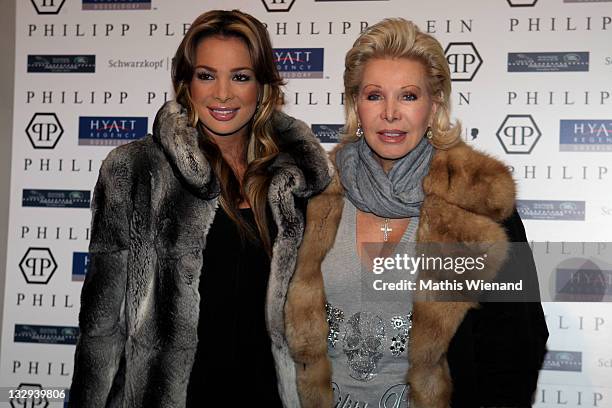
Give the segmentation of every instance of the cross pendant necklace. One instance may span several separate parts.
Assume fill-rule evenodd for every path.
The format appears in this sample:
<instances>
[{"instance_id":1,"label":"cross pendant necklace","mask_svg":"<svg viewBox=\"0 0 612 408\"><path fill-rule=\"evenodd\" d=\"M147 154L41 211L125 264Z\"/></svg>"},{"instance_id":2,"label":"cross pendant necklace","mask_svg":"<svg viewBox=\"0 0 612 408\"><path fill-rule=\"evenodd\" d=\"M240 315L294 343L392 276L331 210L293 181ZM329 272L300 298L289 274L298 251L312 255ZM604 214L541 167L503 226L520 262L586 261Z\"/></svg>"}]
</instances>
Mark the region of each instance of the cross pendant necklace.
<instances>
[{"instance_id":1,"label":"cross pendant necklace","mask_svg":"<svg viewBox=\"0 0 612 408\"><path fill-rule=\"evenodd\" d=\"M384 221L384 222L380 229L383 233L383 241L386 242L388 241L389 236L389 232L390 232L394 231L390 228L389 223L389 218L385 218Z\"/></svg>"}]
</instances>

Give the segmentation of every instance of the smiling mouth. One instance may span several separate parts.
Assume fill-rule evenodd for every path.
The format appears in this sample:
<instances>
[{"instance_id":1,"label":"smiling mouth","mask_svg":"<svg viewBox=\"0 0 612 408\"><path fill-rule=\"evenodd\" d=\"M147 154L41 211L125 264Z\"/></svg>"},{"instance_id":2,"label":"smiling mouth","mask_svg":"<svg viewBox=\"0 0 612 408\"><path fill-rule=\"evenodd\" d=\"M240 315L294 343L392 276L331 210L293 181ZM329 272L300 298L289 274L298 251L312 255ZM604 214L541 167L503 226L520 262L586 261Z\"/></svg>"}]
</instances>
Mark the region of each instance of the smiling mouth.
<instances>
[{"instance_id":1,"label":"smiling mouth","mask_svg":"<svg viewBox=\"0 0 612 408\"><path fill-rule=\"evenodd\" d=\"M380 135L386 137L398 137L406 135L406 132L393 130L394 131L386 131L387 130L384 131L376 132Z\"/></svg>"},{"instance_id":2,"label":"smiling mouth","mask_svg":"<svg viewBox=\"0 0 612 408\"><path fill-rule=\"evenodd\" d=\"M384 130L377 132L380 140L387 143L398 143L404 140L407 136L407 132L402 131L393 129L394 130Z\"/></svg>"},{"instance_id":3,"label":"smiling mouth","mask_svg":"<svg viewBox=\"0 0 612 408\"><path fill-rule=\"evenodd\" d=\"M228 108L222 107L218 108L208 107L211 116L217 120L222 121L228 121L234 118L238 112L239 108Z\"/></svg>"}]
</instances>

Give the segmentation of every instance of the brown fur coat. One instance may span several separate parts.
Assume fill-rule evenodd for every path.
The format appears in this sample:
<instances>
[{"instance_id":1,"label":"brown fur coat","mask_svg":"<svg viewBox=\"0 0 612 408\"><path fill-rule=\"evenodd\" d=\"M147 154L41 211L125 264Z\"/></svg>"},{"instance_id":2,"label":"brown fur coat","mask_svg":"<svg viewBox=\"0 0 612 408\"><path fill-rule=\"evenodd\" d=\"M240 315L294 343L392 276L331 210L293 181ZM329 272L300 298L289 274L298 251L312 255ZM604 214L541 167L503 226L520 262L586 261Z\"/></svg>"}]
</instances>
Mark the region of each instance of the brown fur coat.
<instances>
[{"instance_id":1,"label":"brown fur coat","mask_svg":"<svg viewBox=\"0 0 612 408\"><path fill-rule=\"evenodd\" d=\"M462 142L447 150L436 150L427 176L423 184L426 196L421 209L421 218L417 234L418 242L506 242L507 238L501 222L513 213L515 198L515 184L507 168L501 162L474 150ZM325 301L321 270L321 264L328 251L333 247L342 212L344 195L337 173L331 184L319 195L310 199L307 210L307 221L304 238L298 254L296 274L289 292L285 318L288 340L293 350L303 350L299 361L315 361L320 352L327 347L325 334L328 330L323 307ZM415 302L413 309L413 327L411 332L409 353L410 369L407 377L411 387L411 408L445 408L449 407L452 391L452 383L446 356L450 342L469 309L476 307L476 303L462 302ZM319 360L315 369L312 364L308 372L298 373L298 389L323 390L329 383L321 384L330 378L329 364ZM485 278L491 281L506 255L501 251L491 255L490 259L495 259ZM331 407L331 390L325 390L326 399ZM331 155L333 161L336 149Z\"/></svg>"}]
</instances>

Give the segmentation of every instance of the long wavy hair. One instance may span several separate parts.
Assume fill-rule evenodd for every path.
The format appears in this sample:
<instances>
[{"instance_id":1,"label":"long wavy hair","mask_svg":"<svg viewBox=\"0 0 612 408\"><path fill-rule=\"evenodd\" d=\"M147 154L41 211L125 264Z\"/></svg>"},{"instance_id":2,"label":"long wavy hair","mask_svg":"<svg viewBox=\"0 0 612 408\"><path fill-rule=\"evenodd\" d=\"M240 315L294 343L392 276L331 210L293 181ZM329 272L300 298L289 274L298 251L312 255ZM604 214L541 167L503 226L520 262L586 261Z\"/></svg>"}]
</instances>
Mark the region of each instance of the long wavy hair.
<instances>
[{"instance_id":1,"label":"long wavy hair","mask_svg":"<svg viewBox=\"0 0 612 408\"><path fill-rule=\"evenodd\" d=\"M437 108L432 123L433 136L430 142L437 148L444 149L451 147L460 139L461 127L459 122L451 123L450 116L451 79L450 70L441 45L435 38L428 34L421 32L413 22L400 18L388 18L368 28L354 43L352 47L346 54L344 76L346 125L345 123L343 140L348 142L356 140L355 134L358 124L356 103L364 68L369 59L390 58L405 58L421 62L425 68L428 90Z\"/></svg>"},{"instance_id":2,"label":"long wavy hair","mask_svg":"<svg viewBox=\"0 0 612 408\"><path fill-rule=\"evenodd\" d=\"M196 18L185 35L174 56L172 66L172 79L177 101L188 111L191 124L198 129L203 140L202 149L221 185L220 205L238 226L241 234L253 237L255 233L242 218L237 206L246 198L251 206L257 227L257 234L267 253L271 256L272 244L268 227L267 198L270 178L267 167L280 151L272 125L272 116L281 98L281 88L283 81L278 72L273 56L273 51L268 33L264 25L252 16L237 10L214 10L205 13ZM257 110L251 122L245 160L247 167L241 184L232 169L222 156L218 146L204 131L203 126L199 121L198 113L190 94L190 86L195 71L196 51L200 41L212 36L240 38L248 48L256 79L258 83L263 89Z\"/></svg>"}]
</instances>

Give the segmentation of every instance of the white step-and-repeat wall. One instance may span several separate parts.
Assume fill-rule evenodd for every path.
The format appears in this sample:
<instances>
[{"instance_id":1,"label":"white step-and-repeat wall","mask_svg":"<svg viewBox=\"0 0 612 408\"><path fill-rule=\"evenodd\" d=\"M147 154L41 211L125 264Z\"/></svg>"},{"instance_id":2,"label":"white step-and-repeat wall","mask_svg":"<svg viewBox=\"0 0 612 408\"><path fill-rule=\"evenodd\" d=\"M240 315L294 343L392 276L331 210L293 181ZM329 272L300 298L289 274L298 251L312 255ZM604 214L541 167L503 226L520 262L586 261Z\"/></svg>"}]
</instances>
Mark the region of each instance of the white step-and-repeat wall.
<instances>
[{"instance_id":1,"label":"white step-and-repeat wall","mask_svg":"<svg viewBox=\"0 0 612 408\"><path fill-rule=\"evenodd\" d=\"M21 0L17 1L14 116L9 235L0 371L0 387L30 389L54 387L68 388L71 380L81 285L87 270L91 195L101 161L114 146L141 137L150 130L155 113L164 101L172 98L169 63L183 35L198 14L212 8L240 8L266 23L278 57L278 66L286 78L285 111L309 123L327 148L337 141L337 131L343 122L342 70L345 53L362 29L386 17L401 16L412 20L443 43L453 76L453 115L464 123L464 138L473 145L509 163L519 186L519 207L530 241L612 241L612 2L608 0L231 0ZM536 407L612 407L612 307L606 303L545 303L550 338L549 350L536 396ZM12 407L60 407L60 402L40 400L32 405L14 401ZM612 272L607 271L607 290L612 292Z\"/></svg>"}]
</instances>

